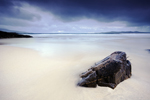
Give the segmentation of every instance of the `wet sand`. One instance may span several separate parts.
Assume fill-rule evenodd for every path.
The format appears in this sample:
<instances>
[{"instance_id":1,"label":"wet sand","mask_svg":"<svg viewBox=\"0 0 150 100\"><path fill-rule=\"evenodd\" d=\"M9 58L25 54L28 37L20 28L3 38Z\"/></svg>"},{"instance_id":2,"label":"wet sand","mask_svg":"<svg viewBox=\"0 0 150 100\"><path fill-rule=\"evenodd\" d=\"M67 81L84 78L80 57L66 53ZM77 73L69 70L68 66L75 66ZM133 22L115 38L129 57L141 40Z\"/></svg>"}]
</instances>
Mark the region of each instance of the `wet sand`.
<instances>
[{"instance_id":1,"label":"wet sand","mask_svg":"<svg viewBox=\"0 0 150 100\"><path fill-rule=\"evenodd\" d=\"M146 100L150 99L150 66L150 54L145 50L150 48L150 35L135 36L121 35L116 38L112 39L103 39L103 41L95 40L97 41L92 41L87 39L86 41L77 41L79 40L71 41L50 41L43 43L37 43L38 39L6 39L0 40L0 43L6 43L10 45L0 45L0 90L0 100ZM126 51L128 58L132 64L132 77L124 81L117 86L114 90L110 88L106 87L86 88L75 86L80 79L78 75L86 70L96 62L102 59L110 54L115 51ZM71 39L72 37L67 36ZM110 36L105 36L108 38Z\"/></svg>"}]
</instances>

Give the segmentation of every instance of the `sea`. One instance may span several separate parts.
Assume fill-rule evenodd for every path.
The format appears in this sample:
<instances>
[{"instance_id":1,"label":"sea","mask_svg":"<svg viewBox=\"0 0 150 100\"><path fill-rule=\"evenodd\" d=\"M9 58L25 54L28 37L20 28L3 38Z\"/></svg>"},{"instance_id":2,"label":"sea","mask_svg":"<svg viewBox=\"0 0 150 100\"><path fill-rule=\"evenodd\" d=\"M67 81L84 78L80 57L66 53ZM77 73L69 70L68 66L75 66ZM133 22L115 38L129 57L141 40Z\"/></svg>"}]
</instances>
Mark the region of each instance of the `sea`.
<instances>
[{"instance_id":1,"label":"sea","mask_svg":"<svg viewBox=\"0 0 150 100\"><path fill-rule=\"evenodd\" d=\"M32 38L20 38L6 39L8 40L2 39L1 38L0 43L7 45L20 47L32 49L37 51L41 54L45 56L48 56L54 54L52 53L58 51L58 52L71 50L72 51L76 51L81 50L86 51L87 49L90 50L90 49L93 50L92 48L98 49L102 49L106 50L111 48L111 49L115 51L118 50L123 50L123 48L124 48L131 51L129 52L138 53L137 50L135 52L135 48L136 48L144 50L149 50L150 48L150 34L140 33L142 34L136 33L132 33L108 34L57 34L46 34L42 33L38 34L32 34L28 33L24 35L30 35L34 37ZM127 45L128 43L134 45ZM123 43L125 44L123 45L119 45ZM144 47L142 48L142 47L144 43ZM145 48L145 44L146 46L148 48ZM99 46L97 45L98 43L99 45ZM50 50L51 52L51 53L49 52Z\"/></svg>"}]
</instances>

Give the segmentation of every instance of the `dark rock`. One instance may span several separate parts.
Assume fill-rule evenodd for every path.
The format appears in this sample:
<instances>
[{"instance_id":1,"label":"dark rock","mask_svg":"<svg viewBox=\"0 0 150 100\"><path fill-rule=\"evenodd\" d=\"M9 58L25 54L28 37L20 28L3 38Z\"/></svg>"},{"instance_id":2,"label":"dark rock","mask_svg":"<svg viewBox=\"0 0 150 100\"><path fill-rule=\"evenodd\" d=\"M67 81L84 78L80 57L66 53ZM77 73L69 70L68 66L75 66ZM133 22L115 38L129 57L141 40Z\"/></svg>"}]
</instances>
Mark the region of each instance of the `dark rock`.
<instances>
[{"instance_id":1,"label":"dark rock","mask_svg":"<svg viewBox=\"0 0 150 100\"><path fill-rule=\"evenodd\" d=\"M0 31L0 36L1 40L3 38L32 38L32 36L28 35L24 35L12 32L8 32Z\"/></svg>"},{"instance_id":2,"label":"dark rock","mask_svg":"<svg viewBox=\"0 0 150 100\"><path fill-rule=\"evenodd\" d=\"M147 50L150 54L150 49L146 49L146 52Z\"/></svg>"},{"instance_id":3,"label":"dark rock","mask_svg":"<svg viewBox=\"0 0 150 100\"><path fill-rule=\"evenodd\" d=\"M85 72L80 75L80 76L82 79L78 84L79 86L90 87L96 87L98 83L99 86L106 86L110 87L114 89L118 84L126 79L130 78L131 76L131 65L130 61L126 59L126 53L124 52L119 51L115 52L105 58L99 62L97 63Z\"/></svg>"}]
</instances>

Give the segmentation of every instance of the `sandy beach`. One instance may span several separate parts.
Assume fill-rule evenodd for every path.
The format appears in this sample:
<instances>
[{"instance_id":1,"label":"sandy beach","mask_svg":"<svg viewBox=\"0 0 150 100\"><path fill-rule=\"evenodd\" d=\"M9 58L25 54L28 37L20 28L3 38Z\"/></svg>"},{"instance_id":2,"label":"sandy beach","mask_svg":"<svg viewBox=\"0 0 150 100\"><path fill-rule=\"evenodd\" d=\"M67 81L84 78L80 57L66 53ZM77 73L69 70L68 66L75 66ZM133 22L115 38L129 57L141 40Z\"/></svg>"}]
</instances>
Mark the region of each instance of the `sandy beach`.
<instances>
[{"instance_id":1,"label":"sandy beach","mask_svg":"<svg viewBox=\"0 0 150 100\"><path fill-rule=\"evenodd\" d=\"M66 35L68 36L60 35L53 35L48 38L41 38L37 37L28 39L1 39L0 42L0 91L0 100L149 100L150 98L150 53L145 49L150 49L150 34L130 34L132 35L124 34L117 34L115 35ZM78 75L86 70L96 62L101 60L110 54L115 51L123 51L127 53L128 58L132 64L132 77L120 83L114 90L108 87L102 87L90 88L78 87L77 84L80 79Z\"/></svg>"}]
</instances>

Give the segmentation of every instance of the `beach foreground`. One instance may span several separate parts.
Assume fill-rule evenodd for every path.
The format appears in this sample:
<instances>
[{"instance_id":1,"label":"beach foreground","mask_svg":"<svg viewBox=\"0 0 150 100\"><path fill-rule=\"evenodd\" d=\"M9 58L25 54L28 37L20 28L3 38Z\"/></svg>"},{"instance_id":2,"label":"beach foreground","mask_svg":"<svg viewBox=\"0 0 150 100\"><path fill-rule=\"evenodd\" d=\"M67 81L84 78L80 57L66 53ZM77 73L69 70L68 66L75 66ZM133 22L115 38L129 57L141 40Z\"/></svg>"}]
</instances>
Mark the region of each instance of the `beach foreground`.
<instances>
[{"instance_id":1,"label":"beach foreground","mask_svg":"<svg viewBox=\"0 0 150 100\"><path fill-rule=\"evenodd\" d=\"M69 40L46 41L43 43L39 42L38 43L39 39L6 39L0 40L0 44L5 44L0 46L0 89L1 87L0 96L0 100L146 100L150 99L150 65L150 53L147 52L146 49L150 49L150 35L134 36L126 36L122 35L117 37L114 36L114 39L110 39L96 40L92 41L87 39L85 42L85 40L79 41L80 40L68 41ZM80 79L79 74L83 72L95 63L106 57L114 51L123 51L127 53L128 58L132 64L132 77L120 83L114 90L108 87L104 87L90 88L78 87L77 84ZM72 38L72 36L68 36L68 38ZM104 36L108 38L108 36Z\"/></svg>"}]
</instances>

